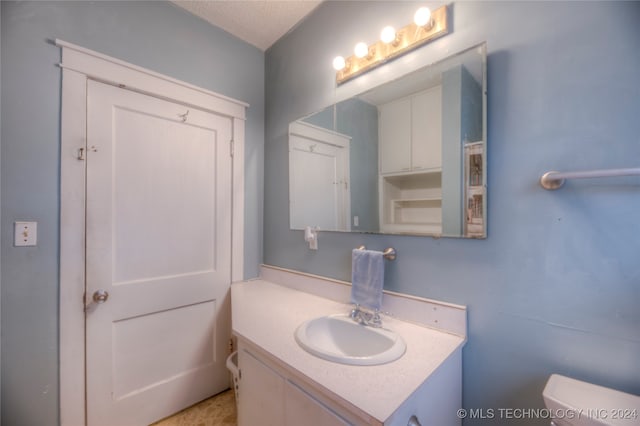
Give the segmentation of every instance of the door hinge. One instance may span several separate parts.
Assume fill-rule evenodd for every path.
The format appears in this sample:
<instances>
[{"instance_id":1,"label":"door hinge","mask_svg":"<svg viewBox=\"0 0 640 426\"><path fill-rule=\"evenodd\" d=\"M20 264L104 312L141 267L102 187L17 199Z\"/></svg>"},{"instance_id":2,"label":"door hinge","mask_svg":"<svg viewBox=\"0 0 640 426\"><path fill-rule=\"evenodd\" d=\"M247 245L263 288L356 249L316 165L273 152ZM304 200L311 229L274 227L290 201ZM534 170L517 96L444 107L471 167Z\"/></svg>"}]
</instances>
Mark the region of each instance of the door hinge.
<instances>
[{"instance_id":1,"label":"door hinge","mask_svg":"<svg viewBox=\"0 0 640 426\"><path fill-rule=\"evenodd\" d=\"M82 161L85 160L85 148L79 148L77 152L77 159Z\"/></svg>"},{"instance_id":2,"label":"door hinge","mask_svg":"<svg viewBox=\"0 0 640 426\"><path fill-rule=\"evenodd\" d=\"M230 156L233 157L234 155L234 140L232 140L234 139L230 140Z\"/></svg>"}]
</instances>

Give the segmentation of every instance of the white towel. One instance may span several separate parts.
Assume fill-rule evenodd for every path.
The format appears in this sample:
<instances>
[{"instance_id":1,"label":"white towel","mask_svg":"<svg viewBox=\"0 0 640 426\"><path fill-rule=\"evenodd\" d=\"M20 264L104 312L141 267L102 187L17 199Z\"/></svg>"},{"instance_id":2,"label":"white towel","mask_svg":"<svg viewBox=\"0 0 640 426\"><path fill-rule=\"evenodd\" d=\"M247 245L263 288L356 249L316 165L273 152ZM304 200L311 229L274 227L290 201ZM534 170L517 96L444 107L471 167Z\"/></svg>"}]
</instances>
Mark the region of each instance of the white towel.
<instances>
[{"instance_id":1,"label":"white towel","mask_svg":"<svg viewBox=\"0 0 640 426\"><path fill-rule=\"evenodd\" d=\"M384 262L383 253L378 251L354 249L352 252L352 278L351 303L360 305L367 308L375 310L380 310L382 305L382 293L384 278Z\"/></svg>"}]
</instances>

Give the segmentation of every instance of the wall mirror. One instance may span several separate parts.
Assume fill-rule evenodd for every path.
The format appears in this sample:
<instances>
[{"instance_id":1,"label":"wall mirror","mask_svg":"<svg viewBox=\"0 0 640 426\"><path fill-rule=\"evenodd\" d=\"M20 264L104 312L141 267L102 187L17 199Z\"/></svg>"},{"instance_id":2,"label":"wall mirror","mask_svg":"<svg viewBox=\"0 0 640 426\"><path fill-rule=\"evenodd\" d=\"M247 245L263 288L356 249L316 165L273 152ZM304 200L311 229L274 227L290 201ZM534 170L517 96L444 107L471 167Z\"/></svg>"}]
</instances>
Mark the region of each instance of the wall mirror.
<instances>
[{"instance_id":1,"label":"wall mirror","mask_svg":"<svg viewBox=\"0 0 640 426\"><path fill-rule=\"evenodd\" d=\"M303 229L307 226L317 227L320 231L337 231L475 238L486 238L486 44L483 43L433 64L383 84L371 90L289 123L289 169L290 229Z\"/></svg>"}]
</instances>

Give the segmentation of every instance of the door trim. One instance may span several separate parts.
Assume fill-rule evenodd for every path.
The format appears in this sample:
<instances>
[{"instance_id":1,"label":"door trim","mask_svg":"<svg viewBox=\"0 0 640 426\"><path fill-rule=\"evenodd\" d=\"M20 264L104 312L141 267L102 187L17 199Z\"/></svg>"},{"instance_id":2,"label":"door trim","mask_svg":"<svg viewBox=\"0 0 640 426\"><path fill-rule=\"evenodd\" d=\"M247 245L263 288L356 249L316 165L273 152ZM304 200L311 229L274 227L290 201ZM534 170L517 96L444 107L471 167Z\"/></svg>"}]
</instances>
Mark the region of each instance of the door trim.
<instances>
[{"instance_id":1,"label":"door trim","mask_svg":"<svg viewBox=\"0 0 640 426\"><path fill-rule=\"evenodd\" d=\"M60 189L59 356L60 421L62 426L77 426L86 424L85 398L85 332L84 303L85 281L85 217L86 161L78 158L86 147L87 80L92 79L163 99L192 106L210 112L229 117L232 121L233 156L232 161L232 247L231 282L244 279L244 135L247 104L172 78L57 39L55 43L62 51L62 75Z\"/></svg>"}]
</instances>

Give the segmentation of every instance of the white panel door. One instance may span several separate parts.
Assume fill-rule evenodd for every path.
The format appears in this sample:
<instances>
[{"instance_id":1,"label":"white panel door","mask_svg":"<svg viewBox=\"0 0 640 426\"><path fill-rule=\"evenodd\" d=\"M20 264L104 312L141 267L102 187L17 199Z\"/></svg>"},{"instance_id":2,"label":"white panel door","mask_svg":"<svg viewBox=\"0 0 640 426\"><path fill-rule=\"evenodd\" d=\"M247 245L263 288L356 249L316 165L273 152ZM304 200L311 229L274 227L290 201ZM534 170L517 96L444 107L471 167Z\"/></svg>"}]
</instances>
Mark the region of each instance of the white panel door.
<instances>
[{"instance_id":1,"label":"white panel door","mask_svg":"<svg viewBox=\"0 0 640 426\"><path fill-rule=\"evenodd\" d=\"M153 97L91 81L88 86L87 121L86 299L87 418L90 426L146 425L228 388L228 375L224 364L230 335L231 161L230 155L231 119ZM100 289L109 293L105 303L95 303L92 296Z\"/></svg>"}]
</instances>

